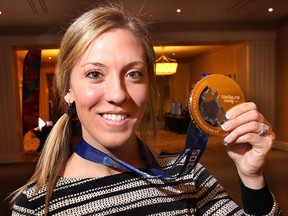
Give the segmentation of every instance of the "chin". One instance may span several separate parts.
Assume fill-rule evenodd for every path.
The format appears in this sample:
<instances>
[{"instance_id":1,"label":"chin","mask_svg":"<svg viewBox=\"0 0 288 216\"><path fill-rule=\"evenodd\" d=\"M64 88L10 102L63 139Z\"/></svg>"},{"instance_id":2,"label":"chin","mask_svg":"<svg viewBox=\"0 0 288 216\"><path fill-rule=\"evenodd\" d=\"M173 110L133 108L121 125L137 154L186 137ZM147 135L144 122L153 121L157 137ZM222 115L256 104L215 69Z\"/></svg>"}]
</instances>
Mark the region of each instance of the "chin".
<instances>
[{"instance_id":1,"label":"chin","mask_svg":"<svg viewBox=\"0 0 288 216\"><path fill-rule=\"evenodd\" d=\"M102 139L102 145L106 148L110 150L115 150L127 147L127 146L131 146L132 143L136 141L136 135L134 134L130 135L132 134L127 135L129 134L126 135L122 133L114 133L109 135L107 135L106 138Z\"/></svg>"}]
</instances>

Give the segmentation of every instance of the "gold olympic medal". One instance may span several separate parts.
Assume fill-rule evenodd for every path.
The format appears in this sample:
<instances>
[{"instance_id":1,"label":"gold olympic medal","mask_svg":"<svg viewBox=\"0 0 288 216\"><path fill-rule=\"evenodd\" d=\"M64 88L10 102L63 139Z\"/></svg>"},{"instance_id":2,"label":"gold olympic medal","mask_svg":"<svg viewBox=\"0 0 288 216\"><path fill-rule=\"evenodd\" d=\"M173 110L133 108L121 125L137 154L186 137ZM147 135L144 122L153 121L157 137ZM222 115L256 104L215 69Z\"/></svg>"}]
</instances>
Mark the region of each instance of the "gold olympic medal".
<instances>
[{"instance_id":1,"label":"gold olympic medal","mask_svg":"<svg viewBox=\"0 0 288 216\"><path fill-rule=\"evenodd\" d=\"M190 93L189 100L189 110L191 118L194 124L207 134L211 135L222 136L228 133L222 130L221 125L227 120L225 116L226 112L233 107L241 103L245 102L244 94L238 84L232 79L227 76L218 74L213 74L207 76L203 78L198 82L194 86Z\"/></svg>"}]
</instances>

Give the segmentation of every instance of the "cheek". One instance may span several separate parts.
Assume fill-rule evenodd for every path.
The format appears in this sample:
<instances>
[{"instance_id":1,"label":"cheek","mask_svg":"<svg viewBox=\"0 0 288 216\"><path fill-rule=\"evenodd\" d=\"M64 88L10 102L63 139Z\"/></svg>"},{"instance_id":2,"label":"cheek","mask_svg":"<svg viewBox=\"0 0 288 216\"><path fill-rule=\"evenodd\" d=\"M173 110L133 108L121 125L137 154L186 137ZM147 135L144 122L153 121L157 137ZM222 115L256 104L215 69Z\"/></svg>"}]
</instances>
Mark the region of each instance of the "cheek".
<instances>
[{"instance_id":1,"label":"cheek","mask_svg":"<svg viewBox=\"0 0 288 216\"><path fill-rule=\"evenodd\" d=\"M91 98L89 99L94 98L99 96L99 91L95 91L95 89L91 88L86 88L84 91L84 93L82 95L84 94L86 98Z\"/></svg>"},{"instance_id":2,"label":"cheek","mask_svg":"<svg viewBox=\"0 0 288 216\"><path fill-rule=\"evenodd\" d=\"M149 99L149 95L148 88L144 87L146 88L140 88L136 90L134 90L132 94L133 94L132 98L133 97L135 102L140 109L145 110Z\"/></svg>"},{"instance_id":3,"label":"cheek","mask_svg":"<svg viewBox=\"0 0 288 216\"><path fill-rule=\"evenodd\" d=\"M96 88L83 87L83 86L74 90L75 99L75 103L79 106L88 106L91 104L95 104L95 102L99 101L101 96L101 91L98 90L98 91L94 89Z\"/></svg>"}]
</instances>

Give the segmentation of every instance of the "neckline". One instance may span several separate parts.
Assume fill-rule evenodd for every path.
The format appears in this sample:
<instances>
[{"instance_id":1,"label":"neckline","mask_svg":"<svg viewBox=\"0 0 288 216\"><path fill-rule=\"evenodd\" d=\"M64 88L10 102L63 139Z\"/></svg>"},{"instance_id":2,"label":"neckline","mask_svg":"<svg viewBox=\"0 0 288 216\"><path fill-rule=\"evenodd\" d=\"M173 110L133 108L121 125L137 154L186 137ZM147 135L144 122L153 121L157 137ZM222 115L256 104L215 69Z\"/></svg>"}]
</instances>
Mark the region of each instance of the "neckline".
<instances>
[{"instance_id":1,"label":"neckline","mask_svg":"<svg viewBox=\"0 0 288 216\"><path fill-rule=\"evenodd\" d=\"M98 180L112 177L116 177L122 175L128 175L132 176L132 175L136 177L143 178L143 176L142 176L130 171L122 171L124 172L115 173L115 174L99 176L83 177L68 177L61 175L58 176L59 180L68 180L73 181L90 180ZM149 168L145 167L145 168L138 169L142 171L151 173L151 170Z\"/></svg>"}]
</instances>

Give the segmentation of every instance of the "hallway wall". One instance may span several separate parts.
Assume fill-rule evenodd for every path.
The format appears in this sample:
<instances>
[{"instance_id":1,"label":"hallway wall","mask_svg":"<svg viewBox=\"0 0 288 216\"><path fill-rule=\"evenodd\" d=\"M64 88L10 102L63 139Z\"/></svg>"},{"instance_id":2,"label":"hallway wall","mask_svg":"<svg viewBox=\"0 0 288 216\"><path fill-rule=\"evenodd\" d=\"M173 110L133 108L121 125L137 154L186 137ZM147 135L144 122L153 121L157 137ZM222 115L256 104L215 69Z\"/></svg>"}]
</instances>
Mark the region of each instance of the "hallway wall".
<instances>
[{"instance_id":1,"label":"hallway wall","mask_svg":"<svg viewBox=\"0 0 288 216\"><path fill-rule=\"evenodd\" d=\"M276 69L275 86L276 84L275 93L275 101L276 111L275 116L276 122L275 129L277 132L277 140L281 141L282 146L288 146L288 132L287 128L288 116L288 78L288 27L282 29L277 32L276 49Z\"/></svg>"}]
</instances>

